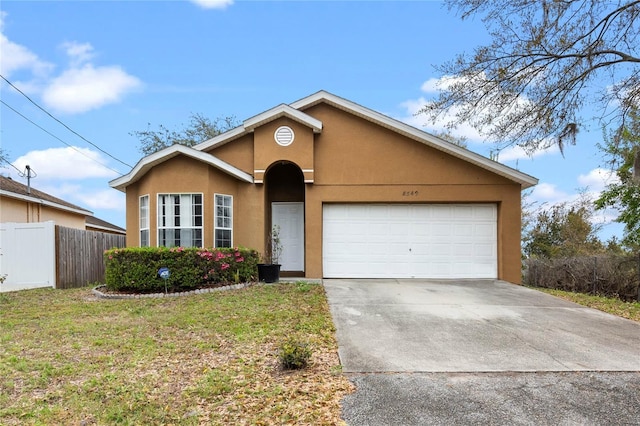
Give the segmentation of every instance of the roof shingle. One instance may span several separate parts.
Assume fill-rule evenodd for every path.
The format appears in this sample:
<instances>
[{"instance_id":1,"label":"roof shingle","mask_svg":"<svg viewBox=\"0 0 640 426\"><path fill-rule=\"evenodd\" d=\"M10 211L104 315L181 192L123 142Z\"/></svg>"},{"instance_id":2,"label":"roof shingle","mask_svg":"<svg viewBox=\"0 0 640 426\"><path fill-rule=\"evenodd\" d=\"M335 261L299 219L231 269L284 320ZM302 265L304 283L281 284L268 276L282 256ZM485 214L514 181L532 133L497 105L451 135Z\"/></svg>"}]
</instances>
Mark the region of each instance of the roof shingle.
<instances>
[{"instance_id":1,"label":"roof shingle","mask_svg":"<svg viewBox=\"0 0 640 426\"><path fill-rule=\"evenodd\" d=\"M31 187L29 193L29 189L27 186L8 177L0 176L0 190L24 196L28 196L55 203L65 207L85 211L91 213L93 213L84 208L65 201L61 199L48 194Z\"/></svg>"}]
</instances>

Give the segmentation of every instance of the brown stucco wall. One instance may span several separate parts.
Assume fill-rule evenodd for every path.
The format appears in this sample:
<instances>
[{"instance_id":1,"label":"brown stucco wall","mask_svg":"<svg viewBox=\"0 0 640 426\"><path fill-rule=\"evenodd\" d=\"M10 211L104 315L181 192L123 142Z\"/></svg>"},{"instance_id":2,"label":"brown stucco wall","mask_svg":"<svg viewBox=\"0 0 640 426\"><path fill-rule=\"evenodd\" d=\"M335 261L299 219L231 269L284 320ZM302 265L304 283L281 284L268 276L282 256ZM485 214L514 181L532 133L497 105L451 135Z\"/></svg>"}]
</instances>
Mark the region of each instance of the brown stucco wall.
<instances>
[{"instance_id":1,"label":"brown stucco wall","mask_svg":"<svg viewBox=\"0 0 640 426\"><path fill-rule=\"evenodd\" d=\"M23 223L40 222L40 216L39 209L35 209L30 206L24 201L18 200L8 197L0 197L0 222L10 222Z\"/></svg>"},{"instance_id":2,"label":"brown stucco wall","mask_svg":"<svg viewBox=\"0 0 640 426\"><path fill-rule=\"evenodd\" d=\"M203 193L203 221L204 225L203 238L205 247L213 247L214 194L218 193L233 196L233 233L234 245L249 247L256 247L263 242L255 237L262 233L263 221L259 220L263 209L262 196L262 188L246 183L241 182L218 169L185 156L177 156L155 167L139 180L127 188L127 210L126 214L127 232L127 245L132 246L139 246L139 196L149 195L150 227L150 246L157 246L157 195L169 193Z\"/></svg>"},{"instance_id":3,"label":"brown stucco wall","mask_svg":"<svg viewBox=\"0 0 640 426\"><path fill-rule=\"evenodd\" d=\"M379 203L495 203L498 208L498 278L519 284L521 280L520 239L521 231L520 206L521 189L520 185L472 164L434 149L353 115L345 113L325 104L321 104L304 111L326 124L321 135L316 135L315 150L315 183L307 186L305 211L306 235L306 272L308 276L322 276L322 203L341 203L366 202Z\"/></svg>"},{"instance_id":4,"label":"brown stucco wall","mask_svg":"<svg viewBox=\"0 0 640 426\"><path fill-rule=\"evenodd\" d=\"M322 278L322 203L495 203L498 211L498 278L516 283L520 283L520 184L361 118L325 104L319 104L307 109L306 113L323 122L323 131L318 135L304 125L285 117L279 118L234 141L209 149L211 154L254 176L257 181L262 181L265 174L261 172L282 161L295 163L304 172L304 179L314 182L305 184L305 276ZM138 245L138 196L150 194L151 246L157 245L156 218L157 193L187 193L202 192L204 196L204 246L213 246L213 193L234 195L234 244L263 250L270 208L265 197L268 183L248 184L201 162L179 155L155 167L139 180L127 187L127 241L130 246ZM277 145L273 138L274 131L281 125L289 125L295 131L295 141L288 148Z\"/></svg>"},{"instance_id":5,"label":"brown stucco wall","mask_svg":"<svg viewBox=\"0 0 640 426\"><path fill-rule=\"evenodd\" d=\"M313 180L314 160L314 137L313 130L295 121L285 118L280 118L261 127L255 130L254 135L254 161L256 170L267 170L275 162L282 160L286 160L295 163L303 172L305 179ZM288 126L293 130L295 135L294 142L288 146L281 146L274 141L274 133L281 126ZM260 179L257 175L255 179Z\"/></svg>"},{"instance_id":6,"label":"brown stucco wall","mask_svg":"<svg viewBox=\"0 0 640 426\"><path fill-rule=\"evenodd\" d=\"M237 168L249 174L253 174L254 169L253 158L254 145L253 142L253 134L247 134L247 135L232 141L205 151L212 154L215 150L215 156L221 160L233 165Z\"/></svg>"}]
</instances>

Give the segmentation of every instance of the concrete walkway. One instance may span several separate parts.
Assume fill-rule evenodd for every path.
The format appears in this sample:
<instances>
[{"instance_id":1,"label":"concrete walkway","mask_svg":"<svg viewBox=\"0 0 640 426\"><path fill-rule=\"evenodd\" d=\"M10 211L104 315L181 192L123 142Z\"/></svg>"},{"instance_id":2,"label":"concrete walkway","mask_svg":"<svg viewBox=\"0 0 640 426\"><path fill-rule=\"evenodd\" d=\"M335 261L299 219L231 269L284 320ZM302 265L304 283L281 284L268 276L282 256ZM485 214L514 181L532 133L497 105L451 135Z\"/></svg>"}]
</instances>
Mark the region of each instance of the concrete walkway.
<instances>
[{"instance_id":1,"label":"concrete walkway","mask_svg":"<svg viewBox=\"0 0 640 426\"><path fill-rule=\"evenodd\" d=\"M343 401L343 416L349 425L476 424L640 424L640 324L568 302L537 291L499 281L350 280L323 280L336 329L343 369L359 389Z\"/></svg>"}]
</instances>

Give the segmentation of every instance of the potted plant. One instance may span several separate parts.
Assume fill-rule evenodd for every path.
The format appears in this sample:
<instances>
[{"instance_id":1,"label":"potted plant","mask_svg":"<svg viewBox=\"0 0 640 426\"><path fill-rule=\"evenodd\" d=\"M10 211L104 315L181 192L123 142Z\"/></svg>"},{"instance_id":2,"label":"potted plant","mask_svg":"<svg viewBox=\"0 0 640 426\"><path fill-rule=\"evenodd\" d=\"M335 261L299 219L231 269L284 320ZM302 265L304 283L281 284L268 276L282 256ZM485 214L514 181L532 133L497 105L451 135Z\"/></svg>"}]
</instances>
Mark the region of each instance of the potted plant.
<instances>
[{"instance_id":1,"label":"potted plant","mask_svg":"<svg viewBox=\"0 0 640 426\"><path fill-rule=\"evenodd\" d=\"M258 264L258 271L259 281L263 281L267 283L279 282L280 266L279 261L283 248L280 238L280 227L274 224L268 236L266 244L266 249L262 259L264 263Z\"/></svg>"}]
</instances>

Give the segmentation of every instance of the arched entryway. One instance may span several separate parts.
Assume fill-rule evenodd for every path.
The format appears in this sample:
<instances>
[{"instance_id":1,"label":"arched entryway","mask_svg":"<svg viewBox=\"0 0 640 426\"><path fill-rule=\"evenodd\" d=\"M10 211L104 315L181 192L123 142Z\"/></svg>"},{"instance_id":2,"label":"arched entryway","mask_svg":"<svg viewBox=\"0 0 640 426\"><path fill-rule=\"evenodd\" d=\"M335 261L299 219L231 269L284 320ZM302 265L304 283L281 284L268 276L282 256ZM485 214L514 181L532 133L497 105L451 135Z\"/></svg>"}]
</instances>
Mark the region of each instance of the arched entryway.
<instances>
[{"instance_id":1,"label":"arched entryway","mask_svg":"<svg viewBox=\"0 0 640 426\"><path fill-rule=\"evenodd\" d=\"M264 233L269 233L275 224L280 228L280 238L283 248L280 260L282 276L304 276L305 250L305 233L304 216L305 190L304 177L300 168L294 163L286 161L278 161L268 168L265 175L265 183L266 187L265 196L266 213L265 222L267 226Z\"/></svg>"}]
</instances>

